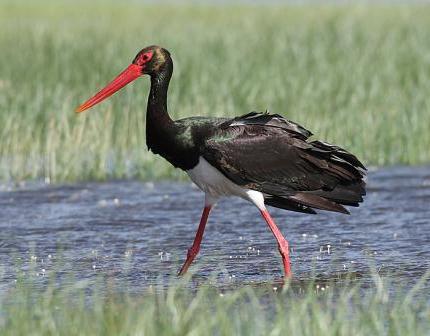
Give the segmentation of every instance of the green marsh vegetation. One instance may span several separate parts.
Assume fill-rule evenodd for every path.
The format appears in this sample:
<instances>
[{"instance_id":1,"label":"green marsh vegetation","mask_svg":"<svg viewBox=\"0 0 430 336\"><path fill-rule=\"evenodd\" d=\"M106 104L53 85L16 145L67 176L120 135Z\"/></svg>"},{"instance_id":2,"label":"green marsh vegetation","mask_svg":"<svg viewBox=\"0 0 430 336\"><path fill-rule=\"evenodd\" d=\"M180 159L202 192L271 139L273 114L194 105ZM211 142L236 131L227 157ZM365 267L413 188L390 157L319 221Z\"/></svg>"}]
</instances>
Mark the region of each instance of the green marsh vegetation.
<instances>
[{"instance_id":1,"label":"green marsh vegetation","mask_svg":"<svg viewBox=\"0 0 430 336\"><path fill-rule=\"evenodd\" d=\"M233 116L256 110L280 113L310 129L318 138L339 144L355 153L369 165L410 164L424 163L430 161L430 110L430 71L429 6L231 6L169 6L143 5L136 2L7 1L0 6L0 179L12 181L39 178L54 182L95 179L122 178L182 178L182 173L174 170L162 159L147 152L145 142L145 112L149 81L144 77L95 109L78 116L74 114L74 108L126 67L139 49L150 44L160 44L172 52L176 65L169 93L170 112L174 118L198 115Z\"/></svg>"},{"instance_id":2,"label":"green marsh vegetation","mask_svg":"<svg viewBox=\"0 0 430 336\"><path fill-rule=\"evenodd\" d=\"M19 280L1 301L0 331L2 335L248 335L367 335L427 335L430 328L430 307L426 299L418 299L423 283L418 282L414 288L402 294L390 294L391 287L376 275L375 286L363 292L357 286L345 284L338 288L336 284L291 284L284 287L273 287L268 284L257 287L246 286L239 289L226 290L207 285L192 290L183 282L175 280L165 289L156 286L144 289L138 294L119 294L106 282L107 293L102 293L87 286L84 281L67 288L59 288L52 284L42 289L33 289L32 280Z\"/></svg>"}]
</instances>

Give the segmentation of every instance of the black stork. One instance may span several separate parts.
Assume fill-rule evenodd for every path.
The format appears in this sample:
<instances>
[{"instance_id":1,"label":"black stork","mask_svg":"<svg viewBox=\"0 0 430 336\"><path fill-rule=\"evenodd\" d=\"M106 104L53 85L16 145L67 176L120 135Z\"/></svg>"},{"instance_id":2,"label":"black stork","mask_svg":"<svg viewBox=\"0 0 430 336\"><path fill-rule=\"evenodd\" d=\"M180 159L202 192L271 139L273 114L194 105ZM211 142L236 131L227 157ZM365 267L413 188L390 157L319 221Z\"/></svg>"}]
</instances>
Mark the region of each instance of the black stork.
<instances>
[{"instance_id":1,"label":"black stork","mask_svg":"<svg viewBox=\"0 0 430 336\"><path fill-rule=\"evenodd\" d=\"M313 134L301 126L277 114L253 112L234 118L191 117L173 121L167 111L167 92L173 69L173 64L170 53L165 49L158 46L149 46L140 51L128 67L104 88L76 109L76 112L81 112L97 104L140 76L148 74L151 80L151 84L147 107L146 122L146 138L148 149L162 156L175 167L184 170L195 184L205 193L205 203L199 226L193 243L187 254L186 260L179 272L180 276L186 272L199 251L201 242L210 211L219 199L226 196L237 196L251 202L258 208L276 239L283 263L286 278L292 276L289 255L289 245L267 210L266 205L302 213L315 214L315 209L338 212L348 214L348 210L342 205L358 206L365 194L365 167L355 156L340 147L316 140L312 141L307 140Z\"/></svg>"}]
</instances>

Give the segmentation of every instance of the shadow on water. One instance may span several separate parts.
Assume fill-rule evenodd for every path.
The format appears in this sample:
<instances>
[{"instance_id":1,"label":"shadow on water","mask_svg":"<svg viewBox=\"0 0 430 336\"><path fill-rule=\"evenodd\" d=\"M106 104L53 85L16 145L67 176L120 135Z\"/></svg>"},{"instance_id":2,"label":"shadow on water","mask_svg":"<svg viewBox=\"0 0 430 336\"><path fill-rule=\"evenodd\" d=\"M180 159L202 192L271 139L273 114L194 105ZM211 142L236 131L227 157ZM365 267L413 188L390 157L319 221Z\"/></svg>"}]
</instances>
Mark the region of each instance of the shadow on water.
<instances>
[{"instance_id":1,"label":"shadow on water","mask_svg":"<svg viewBox=\"0 0 430 336\"><path fill-rule=\"evenodd\" d=\"M6 288L17 278L17 271L32 272L42 279L54 270L60 274L73 274L77 278L91 281L101 275L109 276L129 290L136 291L151 285L166 284L177 272L193 239L201 211L203 196L200 191L189 184L167 182L149 183L129 181L53 186L31 183L13 190L4 185L0 194L0 258L2 269L1 288ZM311 279L322 285L339 281L351 276L363 283L372 283L372 271L384 276L390 276L403 285L415 283L430 267L430 167L394 167L369 173L368 192L364 205L351 209L351 216L322 212L315 216L293 213L275 209L271 211L279 226L290 242L295 286L305 286ZM216 271L216 281L226 287L250 284L255 286L273 284L281 277L281 265L275 241L256 208L242 200L233 198L220 202L211 215L197 262L199 270L192 279L194 284L203 283Z\"/></svg>"}]
</instances>

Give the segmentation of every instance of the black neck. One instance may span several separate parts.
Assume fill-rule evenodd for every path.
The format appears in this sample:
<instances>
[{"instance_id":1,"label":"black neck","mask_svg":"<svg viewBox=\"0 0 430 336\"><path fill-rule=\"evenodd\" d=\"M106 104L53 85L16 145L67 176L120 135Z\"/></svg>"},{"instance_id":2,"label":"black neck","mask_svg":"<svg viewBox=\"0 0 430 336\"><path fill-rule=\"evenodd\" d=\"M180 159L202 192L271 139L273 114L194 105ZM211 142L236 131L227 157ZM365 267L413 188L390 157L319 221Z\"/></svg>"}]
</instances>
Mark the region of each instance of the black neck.
<instances>
[{"instance_id":1,"label":"black neck","mask_svg":"<svg viewBox=\"0 0 430 336\"><path fill-rule=\"evenodd\" d=\"M169 57L157 72L150 73L151 79L151 86L147 106L146 129L146 139L148 148L157 153L162 153L165 151L166 141L174 135L176 131L175 122L169 117L167 106L167 96L169 83L173 72L173 63Z\"/></svg>"},{"instance_id":2,"label":"black neck","mask_svg":"<svg viewBox=\"0 0 430 336\"><path fill-rule=\"evenodd\" d=\"M198 163L199 157L199 151L189 143L193 143L189 135L183 135L184 128L170 118L167 108L167 95L169 83L173 72L173 65L172 61L168 55L165 55L165 61L155 73L150 73L151 77L151 86L147 108L146 131L146 139L148 148L153 152L162 156L174 166L186 170L193 168Z\"/></svg>"},{"instance_id":3,"label":"black neck","mask_svg":"<svg viewBox=\"0 0 430 336\"><path fill-rule=\"evenodd\" d=\"M169 84L172 75L173 69L173 65L171 61L165 63L162 70L158 72L151 74L151 84L150 93L148 98L147 111L147 129L149 126L156 127L160 123L162 123L158 126L167 126L173 122L168 113L167 104L167 96Z\"/></svg>"}]
</instances>

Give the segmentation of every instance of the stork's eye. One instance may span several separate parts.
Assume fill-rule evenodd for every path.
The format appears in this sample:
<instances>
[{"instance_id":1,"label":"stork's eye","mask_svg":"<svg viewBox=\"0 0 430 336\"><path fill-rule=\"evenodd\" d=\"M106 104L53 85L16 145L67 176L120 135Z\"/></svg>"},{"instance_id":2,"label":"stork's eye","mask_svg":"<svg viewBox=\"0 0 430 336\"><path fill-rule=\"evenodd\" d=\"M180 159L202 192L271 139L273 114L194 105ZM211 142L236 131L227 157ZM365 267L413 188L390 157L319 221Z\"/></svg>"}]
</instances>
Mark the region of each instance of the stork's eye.
<instances>
[{"instance_id":1,"label":"stork's eye","mask_svg":"<svg viewBox=\"0 0 430 336\"><path fill-rule=\"evenodd\" d=\"M142 61L145 62L149 61L152 57L153 53L151 52L146 52L148 53L144 53L142 56Z\"/></svg>"},{"instance_id":2,"label":"stork's eye","mask_svg":"<svg viewBox=\"0 0 430 336\"><path fill-rule=\"evenodd\" d=\"M153 52L149 51L151 52L148 52L138 55L135 60L135 63L141 66L142 66L149 61L150 61L153 56Z\"/></svg>"}]
</instances>

